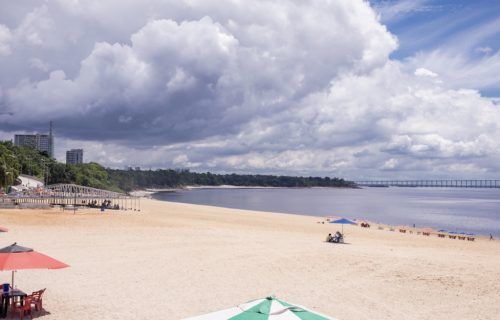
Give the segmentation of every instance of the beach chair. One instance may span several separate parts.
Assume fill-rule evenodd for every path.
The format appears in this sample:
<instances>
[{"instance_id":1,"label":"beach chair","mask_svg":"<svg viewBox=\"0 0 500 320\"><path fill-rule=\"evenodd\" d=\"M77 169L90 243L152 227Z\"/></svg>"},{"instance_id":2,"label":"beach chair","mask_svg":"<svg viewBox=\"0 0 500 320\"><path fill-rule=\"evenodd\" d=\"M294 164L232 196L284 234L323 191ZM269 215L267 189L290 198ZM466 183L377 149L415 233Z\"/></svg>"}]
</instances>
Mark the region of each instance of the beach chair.
<instances>
[{"instance_id":1,"label":"beach chair","mask_svg":"<svg viewBox=\"0 0 500 320\"><path fill-rule=\"evenodd\" d=\"M23 299L22 303L20 302L15 303L12 307L12 312L19 315L19 319L21 320L25 317L23 316L29 315L32 320L31 310L32 298L30 294Z\"/></svg>"},{"instance_id":2,"label":"beach chair","mask_svg":"<svg viewBox=\"0 0 500 320\"><path fill-rule=\"evenodd\" d=\"M32 296L31 304L33 304L35 308L36 311L41 311L43 307L42 305L42 301L43 295L46 289L45 287L44 289L37 291L33 292L31 296Z\"/></svg>"}]
</instances>

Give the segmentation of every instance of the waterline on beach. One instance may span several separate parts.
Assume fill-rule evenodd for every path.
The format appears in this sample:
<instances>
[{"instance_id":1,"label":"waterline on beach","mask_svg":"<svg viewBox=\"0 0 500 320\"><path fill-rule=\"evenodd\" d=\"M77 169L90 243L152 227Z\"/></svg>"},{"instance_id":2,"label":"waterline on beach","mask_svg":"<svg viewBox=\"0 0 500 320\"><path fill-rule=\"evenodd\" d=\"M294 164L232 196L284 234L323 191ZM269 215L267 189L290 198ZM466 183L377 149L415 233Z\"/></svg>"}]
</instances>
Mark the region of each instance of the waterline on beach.
<instances>
[{"instance_id":1,"label":"waterline on beach","mask_svg":"<svg viewBox=\"0 0 500 320\"><path fill-rule=\"evenodd\" d=\"M424 226L453 231L500 236L500 191L493 189L458 189L436 188L381 188L347 189L312 188L299 189L295 188L275 188L271 189L210 189L182 190L167 193L161 192L153 194L152 197L159 200L251 210L287 213L317 216L343 216L353 219L364 219L379 223L395 225Z\"/></svg>"}]
</instances>

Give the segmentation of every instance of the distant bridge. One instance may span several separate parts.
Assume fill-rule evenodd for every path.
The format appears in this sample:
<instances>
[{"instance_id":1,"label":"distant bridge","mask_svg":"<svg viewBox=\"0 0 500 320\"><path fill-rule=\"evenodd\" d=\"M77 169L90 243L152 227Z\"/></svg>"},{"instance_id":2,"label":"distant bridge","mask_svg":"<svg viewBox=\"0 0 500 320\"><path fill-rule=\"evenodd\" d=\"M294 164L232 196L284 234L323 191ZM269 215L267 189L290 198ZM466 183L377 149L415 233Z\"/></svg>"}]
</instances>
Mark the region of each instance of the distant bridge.
<instances>
[{"instance_id":1,"label":"distant bridge","mask_svg":"<svg viewBox=\"0 0 500 320\"><path fill-rule=\"evenodd\" d=\"M457 188L500 188L500 180L373 180L369 181L354 181L358 186L375 187L434 187Z\"/></svg>"}]
</instances>

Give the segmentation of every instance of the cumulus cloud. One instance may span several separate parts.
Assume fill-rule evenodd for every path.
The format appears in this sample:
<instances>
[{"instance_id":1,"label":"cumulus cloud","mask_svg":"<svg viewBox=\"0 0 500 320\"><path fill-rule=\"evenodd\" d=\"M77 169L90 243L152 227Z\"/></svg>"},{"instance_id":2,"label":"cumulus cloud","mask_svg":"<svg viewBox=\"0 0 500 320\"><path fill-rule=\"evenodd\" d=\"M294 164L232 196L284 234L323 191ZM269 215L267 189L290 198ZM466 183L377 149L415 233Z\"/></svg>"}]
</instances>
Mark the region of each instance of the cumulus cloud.
<instances>
[{"instance_id":1,"label":"cumulus cloud","mask_svg":"<svg viewBox=\"0 0 500 320\"><path fill-rule=\"evenodd\" d=\"M48 64L37 58L33 58L31 59L30 60L30 66L33 68L46 72L50 69L49 68Z\"/></svg>"},{"instance_id":2,"label":"cumulus cloud","mask_svg":"<svg viewBox=\"0 0 500 320\"><path fill-rule=\"evenodd\" d=\"M81 61L80 68L75 77L68 77L66 70L55 70L46 78L38 81L24 80L9 89L7 95L12 116L0 118L3 122L11 124L22 122L27 125L53 119L65 135L90 139L119 140L150 145L162 143L186 141L203 137L237 132L254 115L265 115L288 107L302 97L327 86L330 80L346 69L364 72L382 64L396 45L395 38L378 23L375 15L365 3L344 1L336 4L277 2L264 1L248 6L249 12L244 12L245 5L227 1L225 8L213 3L209 7L206 2L189 2L184 5L199 18L181 19L174 13L172 17L152 20L131 35L128 43L97 42L88 56ZM17 29L32 46L38 46L56 22L50 19L50 10L45 5L30 12ZM133 124L119 120L125 118L135 119ZM97 130L74 130L83 127ZM71 7L77 4L64 2Z\"/></svg>"},{"instance_id":3,"label":"cumulus cloud","mask_svg":"<svg viewBox=\"0 0 500 320\"><path fill-rule=\"evenodd\" d=\"M7 55L11 53L10 43L12 38L12 35L9 29L5 26L0 24L0 56L5 55Z\"/></svg>"},{"instance_id":4,"label":"cumulus cloud","mask_svg":"<svg viewBox=\"0 0 500 320\"><path fill-rule=\"evenodd\" d=\"M403 63L390 60L389 56L397 47L397 39L382 25L373 9L365 1L257 1L252 3L233 1L146 1L142 3L60 0L29 8L19 21L9 21L9 39L4 41L0 30L0 55L3 43L8 43L9 54L0 60L0 66L9 72L0 76L0 123L3 137L7 132L40 130L52 119L56 125L58 157L62 158L66 148L84 147L86 159L117 167L132 165L144 167L186 167L199 170L300 174L340 175L350 178L373 177L392 175L421 176L423 172L437 176L455 175L462 167L466 174L485 173L497 169L500 114L497 103L475 91L453 86L442 69L418 57Z\"/></svg>"},{"instance_id":5,"label":"cumulus cloud","mask_svg":"<svg viewBox=\"0 0 500 320\"><path fill-rule=\"evenodd\" d=\"M414 74L417 76L430 77L436 77L439 75L427 69L423 68L419 68L417 69L416 69Z\"/></svg>"}]
</instances>

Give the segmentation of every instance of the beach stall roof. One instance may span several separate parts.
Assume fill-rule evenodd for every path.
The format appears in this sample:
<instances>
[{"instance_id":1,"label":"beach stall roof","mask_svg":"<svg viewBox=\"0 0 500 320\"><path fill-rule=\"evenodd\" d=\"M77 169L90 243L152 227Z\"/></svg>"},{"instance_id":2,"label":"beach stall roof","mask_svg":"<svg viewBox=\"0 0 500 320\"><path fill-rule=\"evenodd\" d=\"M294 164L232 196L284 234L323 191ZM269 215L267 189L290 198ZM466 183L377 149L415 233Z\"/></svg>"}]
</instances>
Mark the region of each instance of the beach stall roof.
<instances>
[{"instance_id":1,"label":"beach stall roof","mask_svg":"<svg viewBox=\"0 0 500 320\"><path fill-rule=\"evenodd\" d=\"M288 303L274 297L267 297L267 298L255 300L239 305L235 307L203 315L184 319L185 320L335 320L335 319L310 310L302 306Z\"/></svg>"}]
</instances>

